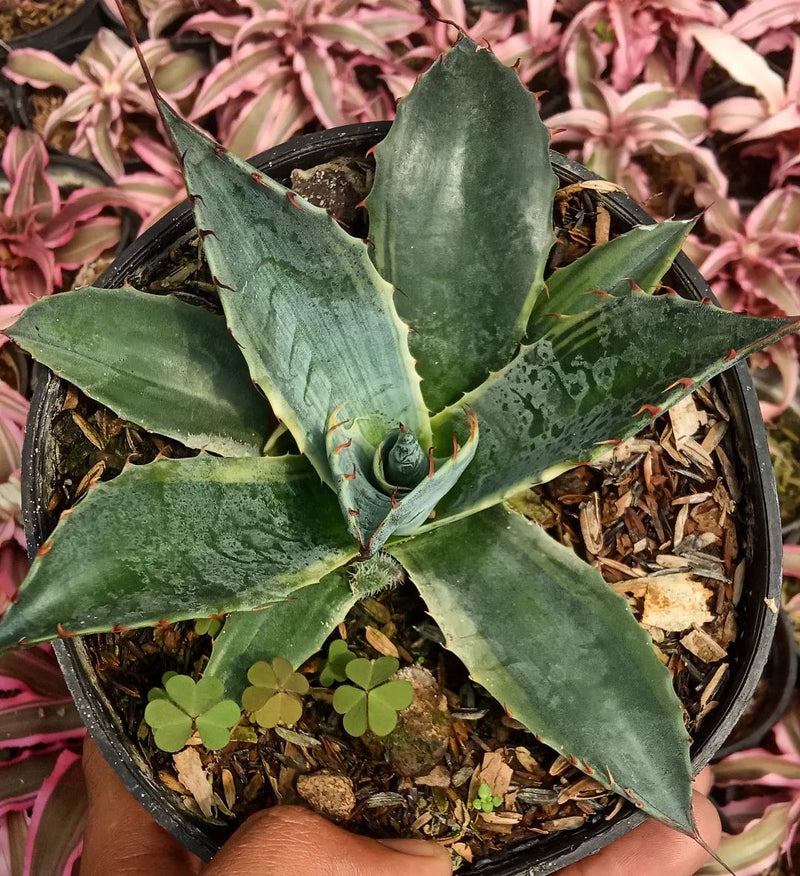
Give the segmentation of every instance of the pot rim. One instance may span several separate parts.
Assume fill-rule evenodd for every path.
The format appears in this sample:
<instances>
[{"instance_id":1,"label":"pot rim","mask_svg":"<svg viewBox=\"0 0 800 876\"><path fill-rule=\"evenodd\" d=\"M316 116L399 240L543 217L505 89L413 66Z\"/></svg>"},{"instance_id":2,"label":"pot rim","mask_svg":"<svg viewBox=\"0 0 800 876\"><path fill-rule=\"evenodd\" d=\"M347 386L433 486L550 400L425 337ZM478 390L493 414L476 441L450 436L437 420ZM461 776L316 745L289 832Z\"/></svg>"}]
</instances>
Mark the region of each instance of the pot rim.
<instances>
[{"instance_id":1,"label":"pot rim","mask_svg":"<svg viewBox=\"0 0 800 876\"><path fill-rule=\"evenodd\" d=\"M11 38L4 46L0 47L0 61L5 61L9 50L24 48L33 48L43 50L49 50L62 44L67 40L73 40L83 35L88 43L100 25L100 21L97 9L99 0L85 0L82 4L63 17L39 29Z\"/></svg>"},{"instance_id":2,"label":"pot rim","mask_svg":"<svg viewBox=\"0 0 800 876\"><path fill-rule=\"evenodd\" d=\"M695 773L708 763L727 737L749 701L767 660L778 617L767 606L767 600L780 601L782 558L778 501L763 422L747 368L742 362L716 379L725 388L737 434L743 468L747 461L746 515L752 536L746 546L750 577L739 604L740 612L754 615L733 642L729 670L717 696L727 707L713 710L705 719L692 747L692 763ZM101 690L92 681L93 670L80 640L68 639L53 643L56 655L80 713L100 749L131 792L159 823L197 855L209 860L231 832L228 826L212 824L184 810L176 795L158 784L131 739L121 733L121 724ZM594 853L645 820L643 813L630 807L627 814L610 823L602 823L517 844L460 871L465 876L544 876ZM356 124L299 137L250 159L258 168L285 180L292 168L313 166L345 151L362 154L386 135L390 122ZM42 375L33 398L23 449L23 511L29 555L33 556L53 525L40 501L41 479L47 469L43 443L38 438L47 427L47 400L54 401L60 381L40 366ZM168 236L172 246L194 228L187 200L144 233L105 272L97 284L111 288L126 279L133 283L152 261L149 251L164 252L163 238ZM625 195L614 193L597 196L619 222L650 225L654 220ZM683 253L671 268L673 278L693 298L713 297L708 286ZM551 152L552 162L563 183L600 178L559 153ZM758 574L761 587L755 592L752 582ZM755 568L753 556L760 557L760 568Z\"/></svg>"}]
</instances>

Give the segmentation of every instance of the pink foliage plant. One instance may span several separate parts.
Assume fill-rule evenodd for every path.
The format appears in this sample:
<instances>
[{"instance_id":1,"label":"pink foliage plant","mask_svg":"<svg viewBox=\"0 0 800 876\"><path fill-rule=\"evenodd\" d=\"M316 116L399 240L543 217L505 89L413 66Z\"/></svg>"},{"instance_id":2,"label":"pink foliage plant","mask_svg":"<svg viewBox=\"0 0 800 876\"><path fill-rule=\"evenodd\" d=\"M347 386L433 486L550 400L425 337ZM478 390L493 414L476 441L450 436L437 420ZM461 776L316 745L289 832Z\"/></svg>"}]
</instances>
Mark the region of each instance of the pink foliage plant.
<instances>
[{"instance_id":1,"label":"pink foliage plant","mask_svg":"<svg viewBox=\"0 0 800 876\"><path fill-rule=\"evenodd\" d=\"M209 34L217 43L230 49L230 56L220 62L204 82L190 116L199 120L212 111L218 112L220 138L228 148L241 155L252 155L287 138L315 118L326 128L360 119L352 107L371 102L367 90L354 74L351 62L357 57L361 65L395 69L395 46L422 25L423 19L412 0L313 0L298 4L296 0L241 0L242 14L226 17L213 12L199 14L189 19L181 30Z\"/></svg>"},{"instance_id":2,"label":"pink foliage plant","mask_svg":"<svg viewBox=\"0 0 800 876\"><path fill-rule=\"evenodd\" d=\"M729 832L725 834L717 853L740 876L755 876L775 872L772 868L780 863L788 868L779 872L796 873L800 867L800 696L796 692L787 712L768 735L763 746L731 754L713 768L717 794L724 794L728 799L721 808ZM723 872L715 865L708 865L698 872L698 876L709 876Z\"/></svg>"},{"instance_id":3,"label":"pink foliage plant","mask_svg":"<svg viewBox=\"0 0 800 876\"><path fill-rule=\"evenodd\" d=\"M104 187L78 189L64 197L48 172L49 156L43 141L34 133L12 128L3 151L2 168L9 185L8 194L3 198L0 213L0 283L5 304L24 305L61 288L65 271L76 270L116 245L120 238L120 218L109 209L128 205L131 199L124 193Z\"/></svg>"},{"instance_id":4,"label":"pink foliage plant","mask_svg":"<svg viewBox=\"0 0 800 876\"><path fill-rule=\"evenodd\" d=\"M710 180L717 191L725 192L728 184L711 150L702 145L706 135L707 110L698 100L678 99L670 89L656 83L639 83L624 93L618 92L607 81L582 82L574 91L579 94L579 105L546 119L553 132L552 143L580 144L579 158L592 170L623 187L635 199L645 203L653 193L642 159L653 155L682 162L681 172L685 184L693 185L697 180ZM667 194L669 204L685 192L678 190Z\"/></svg>"},{"instance_id":5,"label":"pink foliage plant","mask_svg":"<svg viewBox=\"0 0 800 876\"><path fill-rule=\"evenodd\" d=\"M149 169L138 170L120 177L116 184L131 197L131 207L143 218L140 233L148 228L175 206L179 205L186 197L185 185L172 150L163 144L148 138L139 138L132 143L133 151Z\"/></svg>"},{"instance_id":6,"label":"pink foliage plant","mask_svg":"<svg viewBox=\"0 0 800 876\"><path fill-rule=\"evenodd\" d=\"M232 15L237 11L238 5L237 0L138 0L137 4L141 13L147 22L147 31L150 37L157 37L174 28L176 24L181 22L191 15L203 12L215 12L221 15ZM119 20L119 14L115 0L103 0L105 7L113 16Z\"/></svg>"},{"instance_id":7,"label":"pink foliage plant","mask_svg":"<svg viewBox=\"0 0 800 876\"><path fill-rule=\"evenodd\" d=\"M114 180L124 172L121 150L126 120L134 114L152 116L154 126L157 114L152 100L146 88L143 74L134 50L109 29L101 29L89 45L72 64L66 64L50 52L28 48L12 51L2 72L12 81L39 89L56 88L65 92L66 97L62 105L48 117L43 133L46 139L61 126L74 127L74 139L69 148L71 153L83 157L93 157ZM166 98L178 103L192 96L204 71L203 61L197 52L174 52L167 40L147 40L142 45L142 51L157 85Z\"/></svg>"},{"instance_id":8,"label":"pink foliage plant","mask_svg":"<svg viewBox=\"0 0 800 876\"><path fill-rule=\"evenodd\" d=\"M562 0L561 9L571 20L564 33L560 48L564 66L570 69L581 63L580 55L590 54L598 70L606 73L613 87L620 92L628 91L641 77L653 57L663 66L671 71L673 85L682 82L688 74L694 46L686 25L692 21L719 27L728 19L724 10L715 0L589 0Z\"/></svg>"},{"instance_id":9,"label":"pink foliage plant","mask_svg":"<svg viewBox=\"0 0 800 876\"><path fill-rule=\"evenodd\" d=\"M692 236L687 247L691 256L723 305L731 309L760 315L789 314L800 302L800 188L791 186L771 191L743 218L737 201L720 197L709 185L700 185L695 196L704 209L704 237ZM782 343L771 348L768 353L783 378L783 397L777 405L763 404L765 415L773 416L785 408L795 396L798 386L798 355L796 342Z\"/></svg>"}]
</instances>

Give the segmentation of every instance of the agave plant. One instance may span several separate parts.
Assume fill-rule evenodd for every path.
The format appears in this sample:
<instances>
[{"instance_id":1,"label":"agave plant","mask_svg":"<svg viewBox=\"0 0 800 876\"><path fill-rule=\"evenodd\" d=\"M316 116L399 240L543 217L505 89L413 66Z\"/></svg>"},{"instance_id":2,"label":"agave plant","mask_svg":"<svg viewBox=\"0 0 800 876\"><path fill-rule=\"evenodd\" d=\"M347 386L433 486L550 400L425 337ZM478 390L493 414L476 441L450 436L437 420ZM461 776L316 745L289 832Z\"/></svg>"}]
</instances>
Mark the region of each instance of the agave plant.
<instances>
[{"instance_id":1,"label":"agave plant","mask_svg":"<svg viewBox=\"0 0 800 876\"><path fill-rule=\"evenodd\" d=\"M52 638L228 613L205 673L222 680L228 696L237 697L252 662L282 656L296 667L314 653L361 595L339 571L348 564L369 564L384 550L404 566L456 655L513 717L604 785L673 827L693 835L688 737L669 673L654 655L651 639L595 570L503 501L607 450L605 444L629 437L700 384L799 325L798 320L749 318L655 291L691 226L673 221L633 228L544 279L554 235L552 209L557 182L549 161L549 136L531 95L493 54L463 37L447 56L435 63L402 104L390 133L378 147L375 183L368 198L369 242L351 237L328 215L229 153L156 98L181 162L202 245L226 318L130 287L69 292L32 305L8 332L20 345L121 415L205 451L190 459L158 459L92 488L48 537L0 628L0 647L13 647ZM301 455L262 455L270 423L266 404L293 436Z\"/></svg>"}]
</instances>

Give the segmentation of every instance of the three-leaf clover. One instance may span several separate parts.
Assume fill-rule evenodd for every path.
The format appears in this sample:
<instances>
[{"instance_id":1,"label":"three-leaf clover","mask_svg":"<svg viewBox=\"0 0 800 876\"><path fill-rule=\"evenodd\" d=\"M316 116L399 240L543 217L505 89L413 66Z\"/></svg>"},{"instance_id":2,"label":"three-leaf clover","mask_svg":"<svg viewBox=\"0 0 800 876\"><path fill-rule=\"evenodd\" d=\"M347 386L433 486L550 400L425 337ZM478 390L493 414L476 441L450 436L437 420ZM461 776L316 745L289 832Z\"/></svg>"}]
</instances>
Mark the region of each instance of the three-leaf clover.
<instances>
[{"instance_id":1,"label":"three-leaf clover","mask_svg":"<svg viewBox=\"0 0 800 876\"><path fill-rule=\"evenodd\" d=\"M497 795L493 795L490 787L485 783L481 783L478 789L478 796L472 802L473 807L481 812L492 813L496 807L500 806L503 802L501 797Z\"/></svg>"},{"instance_id":2,"label":"three-leaf clover","mask_svg":"<svg viewBox=\"0 0 800 876\"><path fill-rule=\"evenodd\" d=\"M343 725L347 733L355 737L363 735L368 727L376 736L385 736L393 730L397 723L397 713L410 705L414 697L414 688L407 680L386 681L398 670L399 662L395 657L385 656L373 661L363 658L359 658L349 661L345 667L346 676L358 686L343 685L336 690L333 697L333 706L336 712L344 716Z\"/></svg>"},{"instance_id":3,"label":"three-leaf clover","mask_svg":"<svg viewBox=\"0 0 800 876\"><path fill-rule=\"evenodd\" d=\"M144 720L151 727L156 745L165 752L177 752L183 748L196 728L203 744L209 749L222 749L230 740L230 730L240 721L241 709L235 701L223 699L224 689L222 682L214 677L203 677L196 682L189 676L168 672L162 676L163 688L153 687L148 693L149 702L144 712Z\"/></svg>"},{"instance_id":4,"label":"three-leaf clover","mask_svg":"<svg viewBox=\"0 0 800 876\"><path fill-rule=\"evenodd\" d=\"M247 676L252 686L247 688L242 695L242 705L245 710L252 713L254 718L261 727L268 729L281 724L288 726L295 724L301 717L303 712L303 696L309 692L309 683L303 675L294 671L291 663L283 658L277 657L270 663L258 660L248 671Z\"/></svg>"},{"instance_id":5,"label":"three-leaf clover","mask_svg":"<svg viewBox=\"0 0 800 876\"><path fill-rule=\"evenodd\" d=\"M329 687L336 682L343 682L347 680L345 669L347 664L357 658L356 654L349 650L347 642L341 638L332 642L329 647L327 661L320 673L319 680L322 686Z\"/></svg>"}]
</instances>

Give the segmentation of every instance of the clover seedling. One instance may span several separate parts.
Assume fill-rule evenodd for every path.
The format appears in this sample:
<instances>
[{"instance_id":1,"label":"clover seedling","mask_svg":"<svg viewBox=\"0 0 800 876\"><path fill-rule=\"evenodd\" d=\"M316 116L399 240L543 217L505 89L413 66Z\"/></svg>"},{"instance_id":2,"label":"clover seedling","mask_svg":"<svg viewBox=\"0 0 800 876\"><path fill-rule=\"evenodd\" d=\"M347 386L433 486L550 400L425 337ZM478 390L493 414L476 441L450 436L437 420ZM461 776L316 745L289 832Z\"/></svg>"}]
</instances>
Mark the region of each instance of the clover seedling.
<instances>
[{"instance_id":1,"label":"clover seedling","mask_svg":"<svg viewBox=\"0 0 800 876\"><path fill-rule=\"evenodd\" d=\"M194 627L196 635L207 635L213 639L218 635L222 628L222 621L217 618L209 617L207 618L199 618L195 620Z\"/></svg>"},{"instance_id":2,"label":"clover seedling","mask_svg":"<svg viewBox=\"0 0 800 876\"><path fill-rule=\"evenodd\" d=\"M165 752L176 752L183 749L195 728L207 749L222 749L230 740L230 730L240 721L241 709L235 701L223 699L224 689L221 681L213 677L204 677L196 682L188 676L167 672L162 677L163 688L153 687L148 693L149 702L145 710L144 720L152 729L156 745Z\"/></svg>"},{"instance_id":3,"label":"clover seedling","mask_svg":"<svg viewBox=\"0 0 800 876\"><path fill-rule=\"evenodd\" d=\"M346 667L349 662L356 659L357 655L350 651L345 640L339 638L329 645L327 662L320 673L319 679L321 686L330 687L336 682L343 682L347 680Z\"/></svg>"},{"instance_id":4,"label":"clover seedling","mask_svg":"<svg viewBox=\"0 0 800 876\"><path fill-rule=\"evenodd\" d=\"M473 807L477 810L487 813L492 813L496 808L502 804L502 798L497 795L493 795L490 787L485 783L481 783L478 790L478 796L472 802Z\"/></svg>"},{"instance_id":5,"label":"clover seedling","mask_svg":"<svg viewBox=\"0 0 800 876\"><path fill-rule=\"evenodd\" d=\"M368 728L377 736L385 736L393 730L397 723L397 713L410 705L414 697L414 688L407 680L386 681L398 670L399 662L395 657L384 656L372 661L362 658L352 660L345 665L346 676L358 686L343 685L336 690L333 697L333 708L344 716L343 725L347 733L355 737L363 735Z\"/></svg>"},{"instance_id":6,"label":"clover seedling","mask_svg":"<svg viewBox=\"0 0 800 876\"><path fill-rule=\"evenodd\" d=\"M264 661L255 662L246 675L252 686L247 688L242 695L242 705L245 710L252 713L255 720L265 730L281 724L288 726L295 724L301 717L303 712L303 696L309 692L309 683L303 675L294 671L291 663L283 658L277 657L269 663Z\"/></svg>"}]
</instances>

